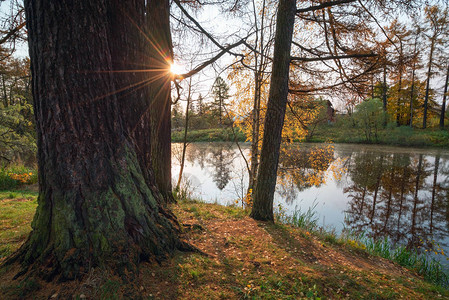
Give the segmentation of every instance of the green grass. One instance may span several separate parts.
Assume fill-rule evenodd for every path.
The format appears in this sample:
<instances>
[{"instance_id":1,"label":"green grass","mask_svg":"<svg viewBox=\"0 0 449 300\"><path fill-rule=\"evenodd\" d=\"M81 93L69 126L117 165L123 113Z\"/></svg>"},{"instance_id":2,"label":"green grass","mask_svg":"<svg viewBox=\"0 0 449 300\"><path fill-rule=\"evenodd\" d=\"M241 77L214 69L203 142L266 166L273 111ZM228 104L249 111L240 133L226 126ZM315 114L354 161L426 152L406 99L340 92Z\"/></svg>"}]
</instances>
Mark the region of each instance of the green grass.
<instances>
[{"instance_id":1,"label":"green grass","mask_svg":"<svg viewBox=\"0 0 449 300\"><path fill-rule=\"evenodd\" d=\"M187 141L192 142L207 142L230 141L234 141L234 134L231 128L214 128L210 129L190 130L189 129L187 137ZM183 142L184 136L184 131L172 131L172 142ZM246 139L243 133L237 129L235 129L238 141L244 142Z\"/></svg>"},{"instance_id":2,"label":"green grass","mask_svg":"<svg viewBox=\"0 0 449 300\"><path fill-rule=\"evenodd\" d=\"M307 231L315 231L318 227L318 217L315 210L317 204L315 201L312 206L307 209L304 213L300 208L296 208L292 216L286 216L282 209L281 205L278 208L278 212L276 215L277 220L283 223L289 224L296 227L301 228Z\"/></svg>"},{"instance_id":3,"label":"green grass","mask_svg":"<svg viewBox=\"0 0 449 300\"><path fill-rule=\"evenodd\" d=\"M0 200L9 199L16 199L16 198L32 200L36 199L38 195L38 192L32 189L27 189L26 187L18 190L6 190L0 191Z\"/></svg>"},{"instance_id":4,"label":"green grass","mask_svg":"<svg viewBox=\"0 0 449 300\"><path fill-rule=\"evenodd\" d=\"M330 140L336 143L359 143L370 144L368 143L379 144L412 147L449 147L449 133L448 129L442 130L435 128L422 129L414 128L413 129L408 126L404 126L398 127L390 125L380 130L378 134L379 139L377 140L367 141L362 130L349 126L341 126L337 124L332 125L324 124L318 127L309 142L325 142Z\"/></svg>"},{"instance_id":5,"label":"green grass","mask_svg":"<svg viewBox=\"0 0 449 300\"><path fill-rule=\"evenodd\" d=\"M30 225L37 206L37 192L22 190L17 190L13 191L0 191L0 261L11 254L13 252L21 245L28 235L31 230L31 226Z\"/></svg>"},{"instance_id":6,"label":"green grass","mask_svg":"<svg viewBox=\"0 0 449 300\"><path fill-rule=\"evenodd\" d=\"M378 132L378 140L367 141L363 130L346 125L332 124L334 125L324 124L318 126L313 135L307 142L326 142L331 141L337 143L377 144L411 147L449 147L449 133L448 129L442 130L435 128L422 129L416 128L411 128L408 126L397 127L390 124ZM188 130L187 142L207 142L234 141L234 134L230 128L214 128L210 129ZM183 142L184 135L184 131L172 131L172 142ZM236 128L237 141L242 142L246 140L245 135ZM299 142L295 138L294 142Z\"/></svg>"},{"instance_id":7,"label":"green grass","mask_svg":"<svg viewBox=\"0 0 449 300\"><path fill-rule=\"evenodd\" d=\"M425 254L419 254L417 251L408 249L404 246L400 246L396 248L393 248L390 241L386 238L381 240L374 240L371 238L366 238L360 237L359 239L366 247L366 251L371 254L380 256L382 257L396 262L400 265L416 271L417 273L421 275L428 281L438 285L448 287L449 285L449 277L447 273L443 268L440 262Z\"/></svg>"}]
</instances>

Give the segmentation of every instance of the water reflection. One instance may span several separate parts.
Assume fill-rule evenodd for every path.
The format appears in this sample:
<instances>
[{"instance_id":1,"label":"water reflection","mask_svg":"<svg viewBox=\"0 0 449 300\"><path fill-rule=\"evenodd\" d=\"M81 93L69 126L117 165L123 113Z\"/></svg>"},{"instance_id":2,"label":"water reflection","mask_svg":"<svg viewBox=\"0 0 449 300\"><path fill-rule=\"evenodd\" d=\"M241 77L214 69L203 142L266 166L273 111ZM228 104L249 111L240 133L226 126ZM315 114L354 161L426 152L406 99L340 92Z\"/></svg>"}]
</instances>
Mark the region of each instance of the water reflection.
<instances>
[{"instance_id":1,"label":"water reflection","mask_svg":"<svg viewBox=\"0 0 449 300\"><path fill-rule=\"evenodd\" d=\"M318 204L316 210L320 218L320 225L330 225L339 231L344 228L376 238L388 237L395 243L414 248L435 250L435 246L440 245L449 253L449 151L406 149L390 147L350 145L320 145L300 144L284 149L280 158L278 182L276 189L275 206L280 205L290 214L298 207L304 210L312 206L314 201ZM215 143L211 144L192 144L188 146L186 172L197 176L200 193L197 195L205 200L226 204L235 203L235 199L242 199L247 183L245 164L237 147L231 144ZM249 157L249 148L244 146L243 153ZM175 177L179 168L175 166L173 172ZM174 153L179 145L173 145Z\"/></svg>"},{"instance_id":2,"label":"water reflection","mask_svg":"<svg viewBox=\"0 0 449 300\"><path fill-rule=\"evenodd\" d=\"M439 153L432 157L426 156L422 153L417 155L398 153L390 154L371 152L360 152L354 155L354 163L348 172L353 182L343 189L349 200L346 212L345 225L356 232L365 232L375 238L387 236L395 243L406 245L410 248L416 248L433 249L437 243L447 248L448 244L448 204L449 196L448 173L440 169L442 164L447 165L447 157L443 161Z\"/></svg>"},{"instance_id":3,"label":"water reflection","mask_svg":"<svg viewBox=\"0 0 449 300\"><path fill-rule=\"evenodd\" d=\"M220 144L220 145L211 150L211 155L207 157L207 161L213 168L213 180L219 190L223 190L229 182L231 178L231 171L230 167L235 157L235 152L230 149L229 145Z\"/></svg>"},{"instance_id":4,"label":"water reflection","mask_svg":"<svg viewBox=\"0 0 449 300\"><path fill-rule=\"evenodd\" d=\"M297 197L298 193L312 187L319 187L326 183L327 173L331 163L335 161L334 152L334 148L332 145L328 145L320 147L304 148L300 148L295 145L282 149L280 158L278 171L277 192L287 203L291 204Z\"/></svg>"},{"instance_id":5,"label":"water reflection","mask_svg":"<svg viewBox=\"0 0 449 300\"><path fill-rule=\"evenodd\" d=\"M196 165L206 174L194 174L193 176L197 177L197 175L203 176L207 174L212 177L212 180L217 188L221 191L228 185L232 178L231 175L233 172L233 163L240 154L235 151L233 144L225 143L217 143L209 144L189 144L186 151L186 163L192 166ZM182 150L182 145L178 144L173 144L172 149L175 165L180 165L180 153ZM193 174L187 173L190 178ZM175 176L179 170L173 173ZM186 171L188 172L189 168L187 166Z\"/></svg>"}]
</instances>

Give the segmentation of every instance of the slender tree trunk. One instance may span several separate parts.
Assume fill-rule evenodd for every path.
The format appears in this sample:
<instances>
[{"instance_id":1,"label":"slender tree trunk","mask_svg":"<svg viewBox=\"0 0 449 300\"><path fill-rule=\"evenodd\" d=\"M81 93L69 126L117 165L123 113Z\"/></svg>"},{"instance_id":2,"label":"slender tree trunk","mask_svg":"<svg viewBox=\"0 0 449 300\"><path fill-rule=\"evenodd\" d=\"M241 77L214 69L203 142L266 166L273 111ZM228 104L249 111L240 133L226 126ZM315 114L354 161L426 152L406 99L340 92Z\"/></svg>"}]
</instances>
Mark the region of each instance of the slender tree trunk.
<instances>
[{"instance_id":1,"label":"slender tree trunk","mask_svg":"<svg viewBox=\"0 0 449 300\"><path fill-rule=\"evenodd\" d=\"M183 172L185 162L185 158L187 146L187 136L188 132L189 116L189 111L191 99L191 91L192 83L191 76L189 80L188 93L187 102L185 118L184 137L183 142L183 146L182 155L179 174L177 183L176 187L176 191L179 191Z\"/></svg>"},{"instance_id":2,"label":"slender tree trunk","mask_svg":"<svg viewBox=\"0 0 449 300\"><path fill-rule=\"evenodd\" d=\"M442 105L440 117L440 128L443 129L444 129L445 124L445 118L446 100L448 92L449 78L449 66L448 64L447 70L445 83L444 90Z\"/></svg>"},{"instance_id":3,"label":"slender tree trunk","mask_svg":"<svg viewBox=\"0 0 449 300\"><path fill-rule=\"evenodd\" d=\"M402 41L400 41L400 50L399 67L398 65L399 71L398 90L397 100L396 119L396 124L399 128L400 124L400 112L401 100L402 84L403 64L403 48Z\"/></svg>"},{"instance_id":4,"label":"slender tree trunk","mask_svg":"<svg viewBox=\"0 0 449 300\"><path fill-rule=\"evenodd\" d=\"M396 124L398 128L401 124L400 123L400 109L401 101L402 83L402 75L401 73L399 77L398 88L398 97L397 101L396 118Z\"/></svg>"},{"instance_id":5,"label":"slender tree trunk","mask_svg":"<svg viewBox=\"0 0 449 300\"><path fill-rule=\"evenodd\" d=\"M414 43L413 58L412 77L411 83L410 102L410 124L409 124L412 129L413 126L413 107L414 91L415 85L416 65L416 61L418 56L417 51L417 38L416 36Z\"/></svg>"},{"instance_id":6,"label":"slender tree trunk","mask_svg":"<svg viewBox=\"0 0 449 300\"><path fill-rule=\"evenodd\" d=\"M259 130L260 126L259 122L260 118L260 81L258 71L255 71L255 92L253 109L252 116L253 121L252 126L251 154L251 159L249 179L247 195L252 195L254 188L255 183L258 169L259 159Z\"/></svg>"},{"instance_id":7,"label":"slender tree trunk","mask_svg":"<svg viewBox=\"0 0 449 300\"><path fill-rule=\"evenodd\" d=\"M130 135L130 117L137 119L145 113L146 109L136 114L134 104L143 105L141 98L146 96L146 89L155 88L150 84L138 86L140 78L150 76L152 72L131 72L133 68L140 70L144 66L154 67L146 58L144 48L148 46L140 31L145 25L146 12L145 1L113 1L25 0L27 23L38 146L39 182L38 207L32 225L32 231L27 241L8 262L19 260L24 268L18 275L30 270L49 280L59 274L62 280L77 278L85 274L93 267L107 266L122 275L135 271L140 260L160 259L183 245L177 238L177 221L157 200L157 193L152 190L146 179L153 181L151 167L147 172L142 167L138 150L141 145L137 135ZM139 123L141 127L148 126L147 122ZM116 70L117 65L126 68ZM122 56L133 53L137 56ZM125 107L124 102L133 104Z\"/></svg>"},{"instance_id":8,"label":"slender tree trunk","mask_svg":"<svg viewBox=\"0 0 449 300\"><path fill-rule=\"evenodd\" d=\"M415 80L415 76L416 68L415 64L413 65L412 76L411 90L410 95L410 127L413 127L413 102L414 96Z\"/></svg>"},{"instance_id":9,"label":"slender tree trunk","mask_svg":"<svg viewBox=\"0 0 449 300\"><path fill-rule=\"evenodd\" d=\"M259 15L256 8L255 1L253 0L254 19L256 30L256 35L255 46L259 48L259 53L254 51L255 65L254 80L255 84L254 93L254 99L252 117L252 128L251 151L251 160L247 193L247 195L252 196L254 189L259 163L259 143L260 125L261 91L263 83L263 71L265 63L264 54L264 40L265 30L264 25L265 17L266 1L264 0L262 3L261 25L259 30L258 23ZM259 54L260 52L260 60L259 58Z\"/></svg>"},{"instance_id":10,"label":"slender tree trunk","mask_svg":"<svg viewBox=\"0 0 449 300\"><path fill-rule=\"evenodd\" d=\"M222 116L223 114L222 109L223 105L223 101L222 96L220 91L219 98L219 123L221 127L223 125L222 120Z\"/></svg>"},{"instance_id":11,"label":"slender tree trunk","mask_svg":"<svg viewBox=\"0 0 449 300\"><path fill-rule=\"evenodd\" d=\"M427 126L427 116L428 106L429 94L430 86L431 72L433 60L433 56L435 44L435 37L433 37L431 42L431 46L429 58L427 75L426 86L424 104L423 126L424 130Z\"/></svg>"},{"instance_id":12,"label":"slender tree trunk","mask_svg":"<svg viewBox=\"0 0 449 300\"><path fill-rule=\"evenodd\" d=\"M273 201L275 189L281 141L288 94L290 55L296 8L296 0L280 0L278 8L275 40L273 60L273 65L267 110L265 121L263 141L260 159L260 163L253 200L253 206L251 215L254 219L272 221L274 220L273 211Z\"/></svg>"},{"instance_id":13,"label":"slender tree trunk","mask_svg":"<svg viewBox=\"0 0 449 300\"><path fill-rule=\"evenodd\" d=\"M384 65L383 80L382 98L383 100L383 109L385 113L387 110L387 79L386 81L387 75L387 69L386 64Z\"/></svg>"},{"instance_id":14,"label":"slender tree trunk","mask_svg":"<svg viewBox=\"0 0 449 300\"><path fill-rule=\"evenodd\" d=\"M3 93L3 97L4 107L8 107L9 106L9 102L8 100L6 84L5 79L5 74L2 74L2 83Z\"/></svg>"}]
</instances>

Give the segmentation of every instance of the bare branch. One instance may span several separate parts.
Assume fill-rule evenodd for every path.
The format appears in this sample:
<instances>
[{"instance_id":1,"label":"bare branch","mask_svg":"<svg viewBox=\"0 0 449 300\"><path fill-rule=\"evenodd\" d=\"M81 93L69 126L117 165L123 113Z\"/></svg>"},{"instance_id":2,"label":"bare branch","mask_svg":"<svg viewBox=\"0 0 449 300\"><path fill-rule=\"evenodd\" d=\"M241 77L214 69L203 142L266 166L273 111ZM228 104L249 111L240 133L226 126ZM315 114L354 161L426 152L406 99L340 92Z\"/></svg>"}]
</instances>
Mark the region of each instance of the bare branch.
<instances>
[{"instance_id":1,"label":"bare branch","mask_svg":"<svg viewBox=\"0 0 449 300\"><path fill-rule=\"evenodd\" d=\"M246 38L241 40L222 49L218 54L207 61L204 62L192 70L184 74L176 75L175 75L174 79L177 79L182 80L187 78L195 74L196 74L208 66L215 62L226 53L230 53L230 50L240 45L244 44Z\"/></svg>"},{"instance_id":2,"label":"bare branch","mask_svg":"<svg viewBox=\"0 0 449 300\"><path fill-rule=\"evenodd\" d=\"M180 0L173 0L180 9L184 15L196 25L199 30L211 40L213 44L214 44L223 51L227 52L232 55L237 56L243 56L240 54L235 53L228 51L233 48L225 47L215 40L214 37L201 26L196 19L191 16L184 8L179 1Z\"/></svg>"},{"instance_id":3,"label":"bare branch","mask_svg":"<svg viewBox=\"0 0 449 300\"><path fill-rule=\"evenodd\" d=\"M6 42L11 38L13 37L25 26L26 22L23 22L16 27L8 31L0 40L0 45ZM5 33L5 32L1 32L4 33Z\"/></svg>"},{"instance_id":4,"label":"bare branch","mask_svg":"<svg viewBox=\"0 0 449 300\"><path fill-rule=\"evenodd\" d=\"M307 7L308 8L297 9L296 12L298 14L306 12L314 11L329 7L335 6L335 5L351 3L356 1L358 0L337 0L335 1L330 1L322 3L323 4Z\"/></svg>"},{"instance_id":5,"label":"bare branch","mask_svg":"<svg viewBox=\"0 0 449 300\"><path fill-rule=\"evenodd\" d=\"M291 57L291 60L294 61L311 62L329 60L333 60L338 59L338 60L342 59L355 58L361 58L374 57L378 55L374 53L370 53L364 54L358 53L360 54L340 55L335 55L324 57L307 58L305 57Z\"/></svg>"}]
</instances>

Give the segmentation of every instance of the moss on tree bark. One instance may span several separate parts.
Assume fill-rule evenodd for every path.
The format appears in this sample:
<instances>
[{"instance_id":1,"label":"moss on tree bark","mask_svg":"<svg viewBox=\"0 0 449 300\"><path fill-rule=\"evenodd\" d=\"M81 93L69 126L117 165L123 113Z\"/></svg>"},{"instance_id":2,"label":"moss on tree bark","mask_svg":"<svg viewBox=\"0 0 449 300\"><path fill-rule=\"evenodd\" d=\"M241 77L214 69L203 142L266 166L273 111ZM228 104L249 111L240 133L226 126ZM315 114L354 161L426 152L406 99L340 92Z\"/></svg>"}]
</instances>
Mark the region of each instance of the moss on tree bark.
<instances>
[{"instance_id":1,"label":"moss on tree bark","mask_svg":"<svg viewBox=\"0 0 449 300\"><path fill-rule=\"evenodd\" d=\"M148 0L111 1L29 0L25 3L33 83L33 91L38 143L39 184L40 192L37 211L32 224L32 231L27 241L8 263L19 261L24 268L18 275L31 271L48 280L58 277L62 280L74 279L85 274L93 267L109 268L122 275L135 273L141 260L160 259L187 245L178 239L178 223L161 201L149 154L154 140L147 134L135 134L141 132L152 132L151 123L145 114L150 111L155 88L154 69L159 76L170 77L147 57L147 47L152 47L147 38L153 29L169 30L168 23L154 27L148 26ZM165 0L156 0L151 2L168 2Z\"/></svg>"}]
</instances>

